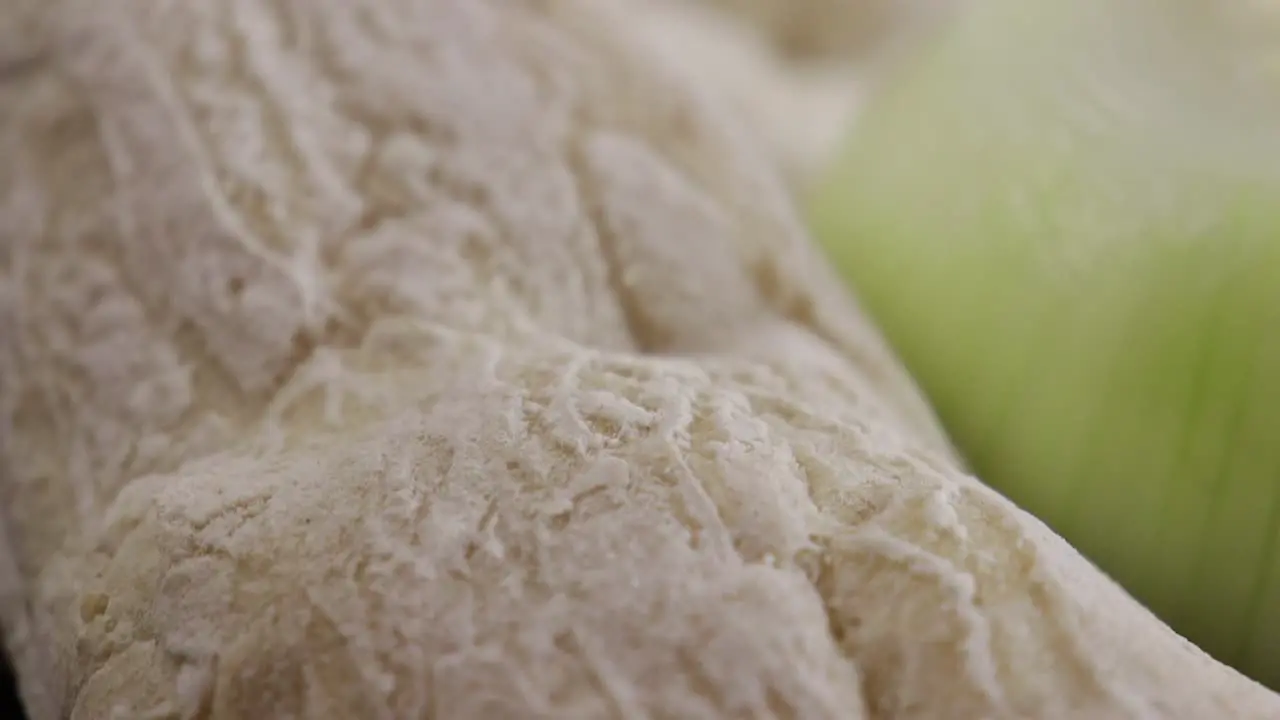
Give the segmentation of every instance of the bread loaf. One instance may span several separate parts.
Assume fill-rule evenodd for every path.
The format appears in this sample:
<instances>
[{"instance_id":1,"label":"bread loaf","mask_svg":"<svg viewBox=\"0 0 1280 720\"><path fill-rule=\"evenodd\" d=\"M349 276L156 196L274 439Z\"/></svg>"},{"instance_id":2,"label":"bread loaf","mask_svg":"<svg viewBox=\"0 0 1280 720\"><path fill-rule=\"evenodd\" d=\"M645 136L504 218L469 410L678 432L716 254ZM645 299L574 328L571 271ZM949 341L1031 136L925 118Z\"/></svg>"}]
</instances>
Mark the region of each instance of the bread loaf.
<instances>
[{"instance_id":1,"label":"bread loaf","mask_svg":"<svg viewBox=\"0 0 1280 720\"><path fill-rule=\"evenodd\" d=\"M0 0L0 536L0 624L33 720L120 718L1277 718L1280 699L1183 643L1045 527L961 471L931 413L880 338L809 244L776 173L731 112L635 36L625 10L589 0L233 0L167 4L153 0Z\"/></svg>"}]
</instances>

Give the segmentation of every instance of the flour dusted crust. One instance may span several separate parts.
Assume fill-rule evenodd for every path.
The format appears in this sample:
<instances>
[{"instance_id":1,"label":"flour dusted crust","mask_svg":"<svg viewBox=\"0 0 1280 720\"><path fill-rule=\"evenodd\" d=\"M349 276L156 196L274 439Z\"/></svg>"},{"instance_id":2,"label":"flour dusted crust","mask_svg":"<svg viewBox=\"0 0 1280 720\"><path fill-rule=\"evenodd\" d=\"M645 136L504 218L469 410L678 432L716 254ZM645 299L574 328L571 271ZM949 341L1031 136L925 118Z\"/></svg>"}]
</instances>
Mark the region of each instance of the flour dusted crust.
<instances>
[{"instance_id":1,"label":"flour dusted crust","mask_svg":"<svg viewBox=\"0 0 1280 720\"><path fill-rule=\"evenodd\" d=\"M1280 700L1188 647L1043 527L961 472L923 403L875 333L811 249L770 169L725 111L631 38L626 9L587 0L55 0L0 0L0 523L0 621L33 718L632 718L1277 717Z\"/></svg>"}]
</instances>

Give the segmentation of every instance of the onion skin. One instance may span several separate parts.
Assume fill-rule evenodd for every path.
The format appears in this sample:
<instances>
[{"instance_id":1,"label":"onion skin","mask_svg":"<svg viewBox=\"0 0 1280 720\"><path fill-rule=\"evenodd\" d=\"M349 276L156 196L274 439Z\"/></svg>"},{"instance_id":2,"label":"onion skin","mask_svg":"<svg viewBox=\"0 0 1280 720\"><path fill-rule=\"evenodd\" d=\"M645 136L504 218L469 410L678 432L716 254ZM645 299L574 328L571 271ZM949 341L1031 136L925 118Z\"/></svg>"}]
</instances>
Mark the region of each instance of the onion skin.
<instances>
[{"instance_id":1,"label":"onion skin","mask_svg":"<svg viewBox=\"0 0 1280 720\"><path fill-rule=\"evenodd\" d=\"M1260 41L1243 37L1259 28L1205 2L1145 0L977 3L872 99L809 205L813 230L924 388L978 476L1050 524L1188 639L1273 688L1280 688L1280 328L1280 88L1258 70Z\"/></svg>"}]
</instances>

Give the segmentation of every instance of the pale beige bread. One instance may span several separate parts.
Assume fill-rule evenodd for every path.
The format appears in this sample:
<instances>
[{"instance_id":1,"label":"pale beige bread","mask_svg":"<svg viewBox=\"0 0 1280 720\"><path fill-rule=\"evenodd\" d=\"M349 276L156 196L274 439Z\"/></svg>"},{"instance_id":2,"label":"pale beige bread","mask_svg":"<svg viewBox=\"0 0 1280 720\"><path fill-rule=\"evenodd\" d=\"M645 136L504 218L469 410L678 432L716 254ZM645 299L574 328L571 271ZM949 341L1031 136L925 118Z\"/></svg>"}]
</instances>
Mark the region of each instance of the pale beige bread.
<instances>
[{"instance_id":1,"label":"pale beige bread","mask_svg":"<svg viewBox=\"0 0 1280 720\"><path fill-rule=\"evenodd\" d=\"M1280 698L1190 648L1037 522L962 472L910 381L809 244L772 169L733 115L634 36L628 14L591 0L54 0L0 0L0 461L0 621L34 720L300 718L1277 718Z\"/></svg>"}]
</instances>

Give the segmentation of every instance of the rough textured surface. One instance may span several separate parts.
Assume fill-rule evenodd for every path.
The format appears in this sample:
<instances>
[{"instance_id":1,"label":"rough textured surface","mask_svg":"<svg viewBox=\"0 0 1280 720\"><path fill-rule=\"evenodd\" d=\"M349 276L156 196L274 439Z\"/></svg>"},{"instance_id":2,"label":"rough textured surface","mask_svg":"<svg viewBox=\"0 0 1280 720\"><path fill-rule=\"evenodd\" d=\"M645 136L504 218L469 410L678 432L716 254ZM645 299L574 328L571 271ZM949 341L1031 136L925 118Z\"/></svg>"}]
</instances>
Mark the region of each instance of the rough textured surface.
<instances>
[{"instance_id":1,"label":"rough textured surface","mask_svg":"<svg viewBox=\"0 0 1280 720\"><path fill-rule=\"evenodd\" d=\"M627 11L592 0L231 0L211 4L149 0L0 0L0 473L0 619L33 718L634 718L1277 717L1280 699L1190 649L1041 525L962 473L908 380L808 245L777 182L730 120L630 39Z\"/></svg>"}]
</instances>

